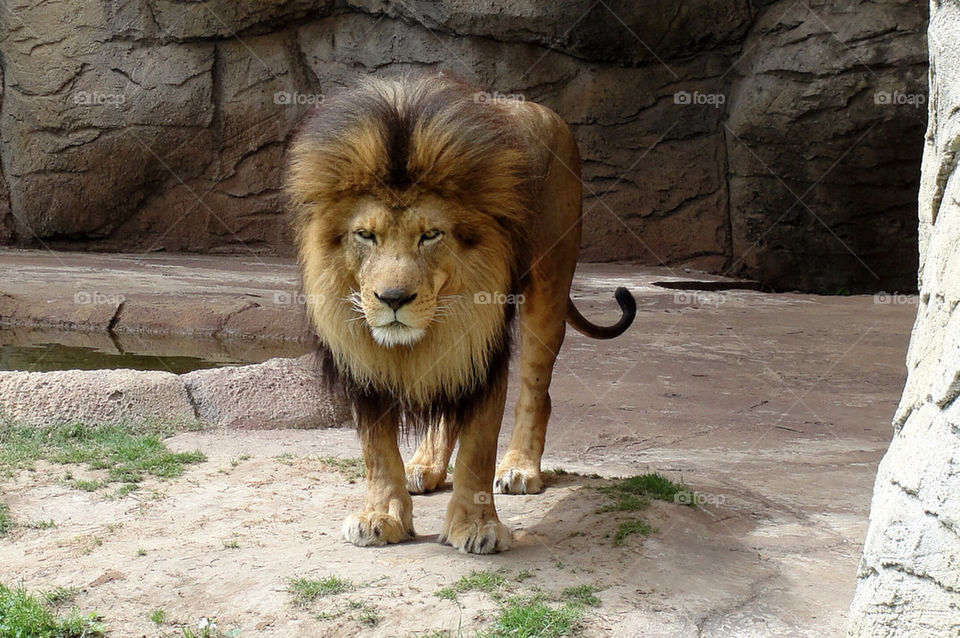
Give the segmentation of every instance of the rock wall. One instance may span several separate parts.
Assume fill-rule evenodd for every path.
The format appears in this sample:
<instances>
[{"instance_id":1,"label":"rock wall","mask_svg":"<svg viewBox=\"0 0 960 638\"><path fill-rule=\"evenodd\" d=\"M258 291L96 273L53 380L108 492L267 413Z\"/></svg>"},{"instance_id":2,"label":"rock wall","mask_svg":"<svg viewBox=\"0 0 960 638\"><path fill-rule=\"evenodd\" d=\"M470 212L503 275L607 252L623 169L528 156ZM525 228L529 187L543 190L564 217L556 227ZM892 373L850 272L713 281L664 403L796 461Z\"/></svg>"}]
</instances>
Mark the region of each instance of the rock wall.
<instances>
[{"instance_id":1,"label":"rock wall","mask_svg":"<svg viewBox=\"0 0 960 638\"><path fill-rule=\"evenodd\" d=\"M124 2L8 0L0 27L0 242L68 248L274 253L289 253L280 189L285 144L301 114L319 99L363 74L444 68L490 93L517 94L553 107L571 124L581 145L585 188L584 259L680 264L756 277L775 287L821 290L914 289L916 239L913 219L924 117L926 8L915 0L705 0L675 3L658 0L561 0L550 2L491 0L413 0L397 3L374 0L214 0L199 3L174 0L128 0Z\"/></svg>"},{"instance_id":2,"label":"rock wall","mask_svg":"<svg viewBox=\"0 0 960 638\"><path fill-rule=\"evenodd\" d=\"M957 169L960 149L960 5L954 0L932 0L929 34L931 100L919 198L920 276L919 307L907 357L908 379L894 421L894 438L879 468L871 510L871 520L858 575L858 585L851 611L850 636L880 637L893 636L955 636L960 634L960 411L960 249L960 173Z\"/></svg>"}]
</instances>

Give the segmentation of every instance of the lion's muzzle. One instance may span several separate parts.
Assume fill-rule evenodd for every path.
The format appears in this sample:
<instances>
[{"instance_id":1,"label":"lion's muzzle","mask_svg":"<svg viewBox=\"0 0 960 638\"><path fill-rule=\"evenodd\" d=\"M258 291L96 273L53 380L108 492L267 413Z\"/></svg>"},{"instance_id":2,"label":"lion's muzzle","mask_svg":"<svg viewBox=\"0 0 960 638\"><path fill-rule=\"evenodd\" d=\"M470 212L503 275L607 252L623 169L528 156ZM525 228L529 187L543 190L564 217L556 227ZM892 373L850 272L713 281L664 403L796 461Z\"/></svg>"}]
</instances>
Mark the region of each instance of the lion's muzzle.
<instances>
[{"instance_id":1,"label":"lion's muzzle","mask_svg":"<svg viewBox=\"0 0 960 638\"><path fill-rule=\"evenodd\" d=\"M392 288L383 291L382 293L374 293L377 299L388 306L396 312L403 306L411 302L417 297L416 293L410 294L404 290L396 288Z\"/></svg>"}]
</instances>

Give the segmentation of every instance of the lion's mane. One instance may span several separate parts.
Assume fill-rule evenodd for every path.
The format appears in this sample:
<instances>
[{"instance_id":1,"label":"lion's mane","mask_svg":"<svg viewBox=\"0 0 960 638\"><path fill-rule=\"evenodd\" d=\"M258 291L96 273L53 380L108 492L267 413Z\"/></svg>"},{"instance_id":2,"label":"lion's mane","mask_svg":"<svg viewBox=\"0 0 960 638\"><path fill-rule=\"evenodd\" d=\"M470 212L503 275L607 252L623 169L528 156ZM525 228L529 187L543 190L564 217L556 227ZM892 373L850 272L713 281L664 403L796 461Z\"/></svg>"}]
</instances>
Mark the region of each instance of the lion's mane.
<instances>
[{"instance_id":1,"label":"lion's mane","mask_svg":"<svg viewBox=\"0 0 960 638\"><path fill-rule=\"evenodd\" d=\"M381 419L426 426L443 417L452 426L463 422L476 400L506 371L509 358L510 324L515 309L510 305L473 303L477 293L518 293L527 266L531 177L523 148L502 109L478 99L473 89L449 78L434 78L368 81L323 102L304 121L291 146L287 185L308 316L318 338L318 354L328 381L344 389L353 403L359 426L369 426ZM372 196L398 211L427 194L441 198L456 213L455 237L461 276L460 299L441 321L431 326L422 342L412 347L385 348L377 345L346 299L359 284L342 256L347 232L346 220L358 198Z\"/></svg>"}]
</instances>

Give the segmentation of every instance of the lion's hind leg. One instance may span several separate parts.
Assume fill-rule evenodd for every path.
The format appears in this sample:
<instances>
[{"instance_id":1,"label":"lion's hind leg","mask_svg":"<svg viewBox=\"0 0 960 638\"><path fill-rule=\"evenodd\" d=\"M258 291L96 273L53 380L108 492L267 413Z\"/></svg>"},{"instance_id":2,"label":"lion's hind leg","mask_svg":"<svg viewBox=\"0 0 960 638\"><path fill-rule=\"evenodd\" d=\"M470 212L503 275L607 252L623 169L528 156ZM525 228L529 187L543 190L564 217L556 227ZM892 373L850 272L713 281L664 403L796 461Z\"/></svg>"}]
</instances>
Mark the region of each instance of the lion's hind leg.
<instances>
[{"instance_id":1,"label":"lion's hind leg","mask_svg":"<svg viewBox=\"0 0 960 638\"><path fill-rule=\"evenodd\" d=\"M405 465L406 487L411 494L418 494L430 492L436 490L446 479L448 466L455 440L450 434L444 421L432 426L428 429L412 459Z\"/></svg>"},{"instance_id":2,"label":"lion's hind leg","mask_svg":"<svg viewBox=\"0 0 960 638\"><path fill-rule=\"evenodd\" d=\"M548 294L531 298L533 311L521 307L520 322L521 345L520 362L521 387L515 410L515 421L509 447L497 470L495 488L498 493L511 494L529 494L542 492L543 486L540 463L544 447L547 425L551 412L551 399L548 391L556 358L565 336L564 309L551 307Z\"/></svg>"},{"instance_id":3,"label":"lion's hind leg","mask_svg":"<svg viewBox=\"0 0 960 638\"><path fill-rule=\"evenodd\" d=\"M412 510L412 500L406 489L402 459L398 448L396 427L374 425L361 430L361 440L366 472L366 494L364 509L348 516L343 525L343 531L345 538L357 546L375 546L404 541L414 538Z\"/></svg>"}]
</instances>

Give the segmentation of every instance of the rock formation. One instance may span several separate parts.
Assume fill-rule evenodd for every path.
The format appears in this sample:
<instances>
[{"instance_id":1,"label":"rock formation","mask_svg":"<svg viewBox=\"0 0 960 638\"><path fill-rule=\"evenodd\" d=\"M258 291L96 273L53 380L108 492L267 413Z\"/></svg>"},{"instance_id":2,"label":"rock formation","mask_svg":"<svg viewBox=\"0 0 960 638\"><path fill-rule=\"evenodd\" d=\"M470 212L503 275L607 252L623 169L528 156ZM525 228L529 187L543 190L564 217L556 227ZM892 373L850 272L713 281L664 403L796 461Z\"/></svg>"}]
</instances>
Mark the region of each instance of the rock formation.
<instances>
[{"instance_id":1,"label":"rock formation","mask_svg":"<svg viewBox=\"0 0 960 638\"><path fill-rule=\"evenodd\" d=\"M957 167L960 144L960 4L932 0L929 35L930 57L930 109L919 198L920 290L918 310L907 357L908 379L894 421L894 438L879 467L871 509L870 525L858 574L858 586L851 610L850 635L876 638L900 636L951 636L960 634L960 416L960 264L960 172Z\"/></svg>"},{"instance_id":2,"label":"rock formation","mask_svg":"<svg viewBox=\"0 0 960 638\"><path fill-rule=\"evenodd\" d=\"M820 290L903 290L915 287L915 231L913 216L924 122L926 6L913 0L705 0L694 2L561 0L557 2L321 0L183 2L172 0L127 0L123 2L9 0L0 27L0 243L64 248L289 254L280 188L285 144L304 110L361 74L444 69L484 88L490 100L507 93L546 103L570 122L582 147L585 192L584 259L680 264L756 277L775 287Z\"/></svg>"}]
</instances>

